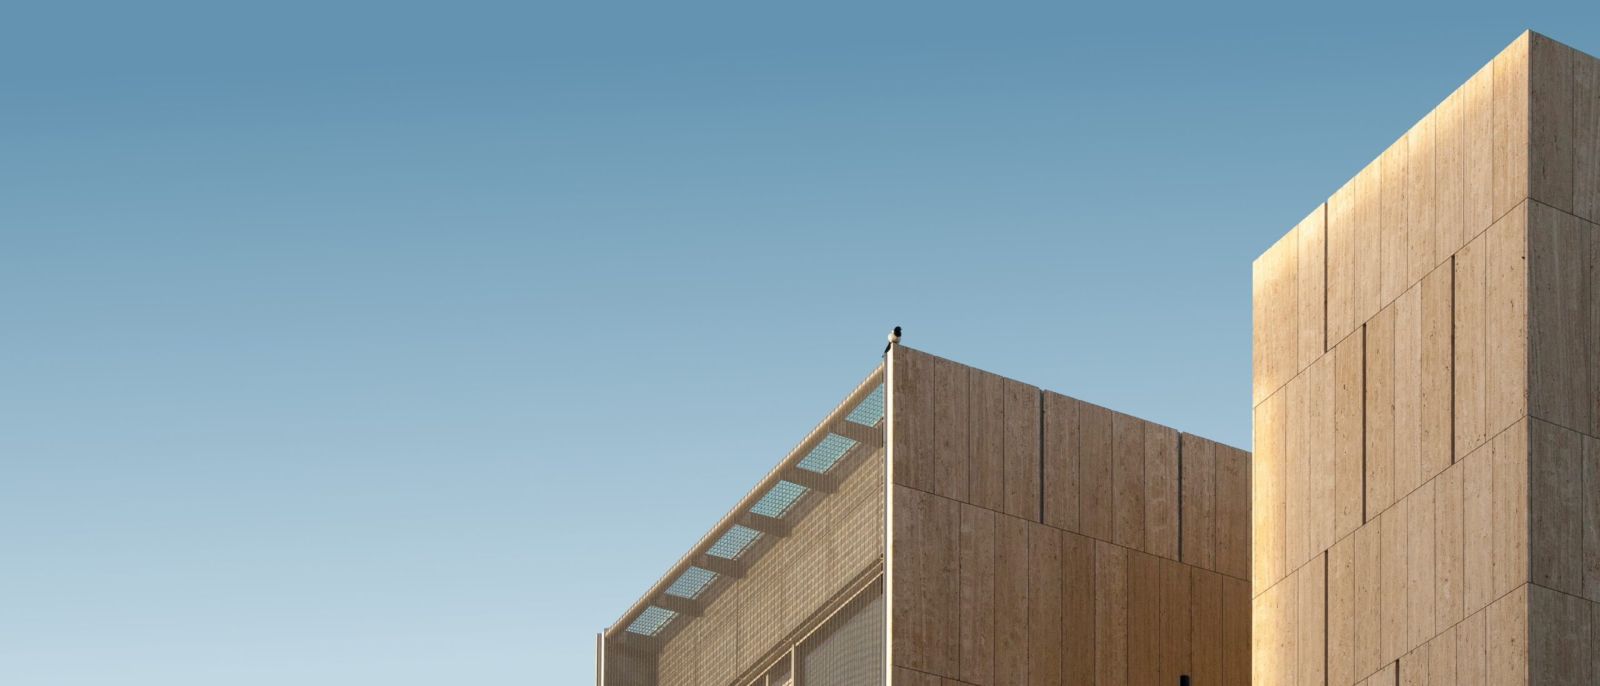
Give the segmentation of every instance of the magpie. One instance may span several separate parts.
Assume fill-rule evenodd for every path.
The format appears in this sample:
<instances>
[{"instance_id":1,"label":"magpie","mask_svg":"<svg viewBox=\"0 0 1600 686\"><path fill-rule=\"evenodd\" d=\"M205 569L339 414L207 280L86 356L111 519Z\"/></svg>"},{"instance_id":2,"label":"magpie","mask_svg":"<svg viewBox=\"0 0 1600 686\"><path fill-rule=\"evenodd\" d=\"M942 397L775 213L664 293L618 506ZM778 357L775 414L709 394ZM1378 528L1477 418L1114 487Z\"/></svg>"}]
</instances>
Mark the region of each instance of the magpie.
<instances>
[{"instance_id":1,"label":"magpie","mask_svg":"<svg viewBox=\"0 0 1600 686\"><path fill-rule=\"evenodd\" d=\"M884 351L885 356L894 346L900 342L902 331L901 326L895 326L887 338L888 342Z\"/></svg>"}]
</instances>

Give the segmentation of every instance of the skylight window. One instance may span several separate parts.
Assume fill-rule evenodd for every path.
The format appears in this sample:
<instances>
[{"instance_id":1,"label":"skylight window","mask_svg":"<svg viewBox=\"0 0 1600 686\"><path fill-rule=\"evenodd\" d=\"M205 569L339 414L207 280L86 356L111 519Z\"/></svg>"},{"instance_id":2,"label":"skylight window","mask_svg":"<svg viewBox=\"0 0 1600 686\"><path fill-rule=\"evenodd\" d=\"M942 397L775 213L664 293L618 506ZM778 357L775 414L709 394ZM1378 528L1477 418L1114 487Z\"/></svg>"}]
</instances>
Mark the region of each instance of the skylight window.
<instances>
[{"instance_id":1,"label":"skylight window","mask_svg":"<svg viewBox=\"0 0 1600 686\"><path fill-rule=\"evenodd\" d=\"M752 507L751 511L757 514L769 517L780 518L792 507L794 503L808 491L805 487L786 481L780 481L770 490Z\"/></svg>"},{"instance_id":2,"label":"skylight window","mask_svg":"<svg viewBox=\"0 0 1600 686\"><path fill-rule=\"evenodd\" d=\"M629 626L627 631L648 636L654 636L660 633L671 621L677 617L677 613L651 605L645 608L641 614Z\"/></svg>"},{"instance_id":3,"label":"skylight window","mask_svg":"<svg viewBox=\"0 0 1600 686\"><path fill-rule=\"evenodd\" d=\"M830 433L797 464L800 468L819 473L825 473L847 453L858 444L856 440Z\"/></svg>"},{"instance_id":4,"label":"skylight window","mask_svg":"<svg viewBox=\"0 0 1600 686\"><path fill-rule=\"evenodd\" d=\"M850 412L846 419L850 422L866 426L875 426L883 419L885 412L885 386L880 384Z\"/></svg>"},{"instance_id":5,"label":"skylight window","mask_svg":"<svg viewBox=\"0 0 1600 686\"><path fill-rule=\"evenodd\" d=\"M691 599L697 598L717 577L716 573L697 567L691 566L664 591L670 595Z\"/></svg>"},{"instance_id":6,"label":"skylight window","mask_svg":"<svg viewBox=\"0 0 1600 686\"><path fill-rule=\"evenodd\" d=\"M760 532L741 525L734 525L715 542L707 552L715 556L730 559L736 559L761 536Z\"/></svg>"}]
</instances>

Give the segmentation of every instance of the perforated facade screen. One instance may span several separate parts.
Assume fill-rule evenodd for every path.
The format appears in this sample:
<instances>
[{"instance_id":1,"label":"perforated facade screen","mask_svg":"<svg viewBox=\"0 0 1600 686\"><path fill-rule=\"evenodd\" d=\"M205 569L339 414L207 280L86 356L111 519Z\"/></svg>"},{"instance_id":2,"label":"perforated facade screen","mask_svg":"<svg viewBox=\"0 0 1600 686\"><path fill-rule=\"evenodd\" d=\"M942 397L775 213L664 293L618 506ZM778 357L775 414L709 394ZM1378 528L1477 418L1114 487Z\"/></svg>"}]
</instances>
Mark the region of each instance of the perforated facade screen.
<instances>
[{"instance_id":1,"label":"perforated facade screen","mask_svg":"<svg viewBox=\"0 0 1600 686\"><path fill-rule=\"evenodd\" d=\"M864 686L883 683L885 628L882 574L885 543L885 405L882 367L869 376L653 588L600 638L600 686L750 686L813 685Z\"/></svg>"}]
</instances>

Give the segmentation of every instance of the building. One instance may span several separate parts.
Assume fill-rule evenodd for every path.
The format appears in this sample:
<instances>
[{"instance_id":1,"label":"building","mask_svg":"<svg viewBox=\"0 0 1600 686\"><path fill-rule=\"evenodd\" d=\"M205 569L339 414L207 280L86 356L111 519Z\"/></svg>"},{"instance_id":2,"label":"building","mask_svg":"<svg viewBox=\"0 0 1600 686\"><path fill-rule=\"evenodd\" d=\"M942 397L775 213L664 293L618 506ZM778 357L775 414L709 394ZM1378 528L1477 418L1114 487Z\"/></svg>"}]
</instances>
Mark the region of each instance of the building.
<instances>
[{"instance_id":1,"label":"building","mask_svg":"<svg viewBox=\"0 0 1600 686\"><path fill-rule=\"evenodd\" d=\"M1600 61L1531 32L1518 38L1261 256L1254 265L1253 669L1256 685L1600 684L1600 474L1600 171Z\"/></svg>"},{"instance_id":2,"label":"building","mask_svg":"<svg viewBox=\"0 0 1600 686\"><path fill-rule=\"evenodd\" d=\"M1244 451L900 346L598 640L600 686L744 686L884 684L970 686L1025 684L1247 684L1250 670L1249 456Z\"/></svg>"},{"instance_id":3,"label":"building","mask_svg":"<svg viewBox=\"0 0 1600 686\"><path fill-rule=\"evenodd\" d=\"M1517 39L1265 252L1253 265L1254 455L902 346L599 639L601 686L841 684L1259 684L1263 686L1499 686L1600 683L1600 355L1600 61L1530 32Z\"/></svg>"}]
</instances>

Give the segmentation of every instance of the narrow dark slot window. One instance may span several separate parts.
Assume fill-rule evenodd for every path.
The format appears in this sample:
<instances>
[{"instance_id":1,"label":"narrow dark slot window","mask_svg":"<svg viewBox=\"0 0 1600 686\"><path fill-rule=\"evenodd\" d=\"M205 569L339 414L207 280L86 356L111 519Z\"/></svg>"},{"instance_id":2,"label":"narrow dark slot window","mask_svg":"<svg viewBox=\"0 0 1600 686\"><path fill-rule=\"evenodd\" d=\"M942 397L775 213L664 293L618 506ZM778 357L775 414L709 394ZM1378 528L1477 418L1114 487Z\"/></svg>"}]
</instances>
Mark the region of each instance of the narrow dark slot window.
<instances>
[{"instance_id":1,"label":"narrow dark slot window","mask_svg":"<svg viewBox=\"0 0 1600 686\"><path fill-rule=\"evenodd\" d=\"M1185 561L1183 545L1184 520L1183 516L1184 494L1184 445L1182 432L1177 432L1176 461L1177 472L1176 485L1176 508L1177 512L1176 521L1177 551L1179 561ZM1184 684L1187 684L1187 676L1183 676Z\"/></svg>"},{"instance_id":2,"label":"narrow dark slot window","mask_svg":"<svg viewBox=\"0 0 1600 686\"><path fill-rule=\"evenodd\" d=\"M1039 444L1038 449L1039 454L1038 469L1038 501L1039 523L1045 523L1045 462L1046 458L1045 403L1044 393L1042 389L1039 394L1038 440Z\"/></svg>"}]
</instances>

